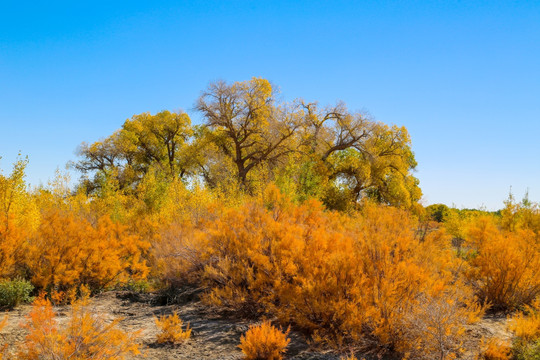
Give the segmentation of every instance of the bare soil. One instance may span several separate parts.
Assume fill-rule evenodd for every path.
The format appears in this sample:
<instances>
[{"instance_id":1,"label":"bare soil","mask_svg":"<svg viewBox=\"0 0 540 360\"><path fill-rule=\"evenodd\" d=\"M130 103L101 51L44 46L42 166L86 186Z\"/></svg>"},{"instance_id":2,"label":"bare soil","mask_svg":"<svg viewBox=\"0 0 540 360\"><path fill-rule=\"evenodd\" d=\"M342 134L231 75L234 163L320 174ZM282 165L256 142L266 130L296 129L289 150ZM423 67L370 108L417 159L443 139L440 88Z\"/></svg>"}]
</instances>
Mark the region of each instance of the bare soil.
<instances>
[{"instance_id":1,"label":"bare soil","mask_svg":"<svg viewBox=\"0 0 540 360\"><path fill-rule=\"evenodd\" d=\"M92 299L91 305L94 311L107 319L122 318L120 325L126 331L140 331L141 354L128 358L132 360L138 359L155 360L193 360L216 359L225 360L242 359L242 354L238 346L241 337L254 322L240 319L213 311L200 302L195 290L185 292L172 304L163 304L165 299L155 294L139 294L130 292L114 291L99 295ZM158 330L154 320L156 316L172 314L176 310L180 318L192 328L192 335L189 340L179 345L158 345L155 341ZM315 349L309 345L306 338L300 333L291 330L290 336L291 341L285 358L293 360L339 360L344 353L351 353L344 348L340 353L330 350ZM24 305L7 313L8 317L8 324L0 333L0 343L8 344L8 350L13 350L15 345L23 341L27 331L20 327L31 309L31 305ZM510 339L511 335L506 329L506 317L489 316L469 329L467 336L470 343L478 343L480 338L495 336L504 339ZM69 308L65 306L55 307L59 323L68 321ZM471 348L464 358L474 358L477 349ZM358 359L373 357L357 354ZM392 359L389 357L376 357L380 359Z\"/></svg>"}]
</instances>

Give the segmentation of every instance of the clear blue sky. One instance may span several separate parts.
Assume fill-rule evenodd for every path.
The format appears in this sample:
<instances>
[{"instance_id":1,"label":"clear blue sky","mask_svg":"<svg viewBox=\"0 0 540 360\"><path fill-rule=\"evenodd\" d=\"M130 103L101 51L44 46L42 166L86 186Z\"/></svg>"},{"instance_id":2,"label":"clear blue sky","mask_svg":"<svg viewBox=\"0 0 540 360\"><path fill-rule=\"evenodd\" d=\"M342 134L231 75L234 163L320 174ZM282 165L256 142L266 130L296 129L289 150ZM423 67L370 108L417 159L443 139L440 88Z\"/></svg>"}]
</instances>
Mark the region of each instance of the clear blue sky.
<instances>
[{"instance_id":1,"label":"clear blue sky","mask_svg":"<svg viewBox=\"0 0 540 360\"><path fill-rule=\"evenodd\" d=\"M75 159L74 149L83 141L91 142L108 135L134 114L149 111L185 109L197 120L192 110L195 100L209 82L218 79L233 81L245 80L255 76L267 78L279 86L286 100L301 97L325 104L343 100L354 110L368 111L376 120L406 126L410 132L419 166L417 173L427 204L440 202L465 207L500 208L511 185L519 198L529 187L531 200L540 200L540 1L532 1L124 1L20 1L2 0L0 4L0 140L1 169L8 170L19 151L29 156L28 180L33 184L46 183L67 161Z\"/></svg>"}]
</instances>

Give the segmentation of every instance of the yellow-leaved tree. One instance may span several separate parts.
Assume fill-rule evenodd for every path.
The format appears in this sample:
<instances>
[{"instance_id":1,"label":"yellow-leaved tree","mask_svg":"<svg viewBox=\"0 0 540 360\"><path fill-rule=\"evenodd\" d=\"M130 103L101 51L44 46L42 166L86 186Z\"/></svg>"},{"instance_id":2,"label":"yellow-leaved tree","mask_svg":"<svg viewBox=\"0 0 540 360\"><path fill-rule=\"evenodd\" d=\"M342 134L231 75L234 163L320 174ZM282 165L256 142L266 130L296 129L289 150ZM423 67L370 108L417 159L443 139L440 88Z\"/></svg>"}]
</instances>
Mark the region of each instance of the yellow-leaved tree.
<instances>
[{"instance_id":1,"label":"yellow-leaved tree","mask_svg":"<svg viewBox=\"0 0 540 360\"><path fill-rule=\"evenodd\" d=\"M13 166L11 174L7 176L0 174L0 278L9 278L17 275L18 269L21 266L27 237L33 233L39 224L40 218L39 210L32 196L27 190L27 186L24 180L25 176L25 169L27 165L27 160L17 160Z\"/></svg>"}]
</instances>

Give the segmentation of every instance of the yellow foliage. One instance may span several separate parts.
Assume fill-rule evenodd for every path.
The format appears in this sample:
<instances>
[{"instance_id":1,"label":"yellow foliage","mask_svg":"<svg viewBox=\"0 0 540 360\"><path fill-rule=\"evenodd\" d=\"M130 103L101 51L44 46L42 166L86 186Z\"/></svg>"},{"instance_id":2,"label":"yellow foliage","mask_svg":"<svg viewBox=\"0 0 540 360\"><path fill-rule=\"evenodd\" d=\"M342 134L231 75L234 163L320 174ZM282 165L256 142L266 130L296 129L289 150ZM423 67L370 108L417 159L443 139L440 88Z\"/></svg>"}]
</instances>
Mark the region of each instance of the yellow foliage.
<instances>
[{"instance_id":1,"label":"yellow foliage","mask_svg":"<svg viewBox=\"0 0 540 360\"><path fill-rule=\"evenodd\" d=\"M531 306L525 306L525 312L518 312L512 319L511 323L510 328L518 338L526 342L536 341L536 340L540 339L540 297L533 302Z\"/></svg>"},{"instance_id":2,"label":"yellow foliage","mask_svg":"<svg viewBox=\"0 0 540 360\"><path fill-rule=\"evenodd\" d=\"M166 316L161 316L160 318L156 318L155 322L157 326L161 331L157 336L156 342L161 344L164 343L176 344L181 342L190 338L192 330L189 327L188 323L185 330L182 330L183 322L178 315L176 311L172 315Z\"/></svg>"},{"instance_id":3,"label":"yellow foliage","mask_svg":"<svg viewBox=\"0 0 540 360\"><path fill-rule=\"evenodd\" d=\"M10 217L4 225L5 226L0 226L0 279L5 278L12 278L16 276L18 266L22 264L24 257L25 248L27 244L27 238L28 234L23 227L19 226L12 222Z\"/></svg>"},{"instance_id":4,"label":"yellow foliage","mask_svg":"<svg viewBox=\"0 0 540 360\"><path fill-rule=\"evenodd\" d=\"M40 217L38 209L34 200L28 191L24 179L27 160L18 160L13 166L12 172L9 176L5 176L0 173L0 279L15 277L22 262L21 256L24 254L27 238L38 226Z\"/></svg>"},{"instance_id":5,"label":"yellow foliage","mask_svg":"<svg viewBox=\"0 0 540 360\"><path fill-rule=\"evenodd\" d=\"M29 231L35 230L39 222L39 211L34 200L31 195L27 190L27 186L24 180L25 176L25 169L29 160L19 160L14 163L12 172L9 176L5 176L0 173L0 228L5 231L10 223L23 228Z\"/></svg>"},{"instance_id":6,"label":"yellow foliage","mask_svg":"<svg viewBox=\"0 0 540 360\"><path fill-rule=\"evenodd\" d=\"M24 342L18 347L17 360L51 360L55 359L96 360L123 360L130 354L139 354L139 347L136 342L138 333L126 333L118 328L119 319L107 323L89 308L87 296L73 304L68 323L61 327L55 318L55 313L50 302L41 296L34 303L33 308L28 317L28 321L25 326L29 332Z\"/></svg>"},{"instance_id":7,"label":"yellow foliage","mask_svg":"<svg viewBox=\"0 0 540 360\"><path fill-rule=\"evenodd\" d=\"M492 218L484 217L476 220L470 227L467 240L473 250L470 263L471 267L467 274L481 300L489 303L495 309L512 309L522 305L531 303L536 296L540 295L540 250L540 244L536 241L534 232L527 230L518 230L514 232L502 231L497 228Z\"/></svg>"},{"instance_id":8,"label":"yellow foliage","mask_svg":"<svg viewBox=\"0 0 540 360\"><path fill-rule=\"evenodd\" d=\"M249 330L241 337L241 343L239 347L242 351L246 360L281 360L290 341L287 337L289 330L283 332L275 327L268 321L264 321L263 323L257 326L254 325L250 326Z\"/></svg>"},{"instance_id":9,"label":"yellow foliage","mask_svg":"<svg viewBox=\"0 0 540 360\"><path fill-rule=\"evenodd\" d=\"M209 256L209 252L208 240L205 233L199 229L195 228L191 222L185 222L181 224L173 224L162 230L159 240L153 243L152 253L156 260L155 266L160 274L162 279L168 284L172 286L176 286L188 284L197 284L201 279L201 275Z\"/></svg>"},{"instance_id":10,"label":"yellow foliage","mask_svg":"<svg viewBox=\"0 0 540 360\"><path fill-rule=\"evenodd\" d=\"M35 238L31 239L26 261L32 275L32 281L35 286L45 289L65 290L71 287L77 287L82 284L86 284L93 290L98 290L110 286L126 282L129 277L145 277L148 270L142 257L142 253L149 247L148 243L128 233L126 227L118 223L114 223L107 217L100 218L94 227L87 221L71 213L59 212L51 212L44 215L42 223Z\"/></svg>"},{"instance_id":11,"label":"yellow foliage","mask_svg":"<svg viewBox=\"0 0 540 360\"><path fill-rule=\"evenodd\" d=\"M483 345L485 348L481 355L481 359L486 360L511 360L511 349L510 345L506 342L498 339L493 338Z\"/></svg>"},{"instance_id":12,"label":"yellow foliage","mask_svg":"<svg viewBox=\"0 0 540 360\"><path fill-rule=\"evenodd\" d=\"M204 298L208 303L252 316L267 313L285 324L293 323L311 334L315 341L339 346L349 342L365 345L378 345L427 358L435 352L447 356L459 353L465 325L477 320L482 310L476 303L470 289L456 278L464 261L453 256L448 237L442 232L436 232L420 241L415 237L416 222L404 211L390 207L366 204L361 214L350 216L325 210L319 202L311 200L299 205L293 204L270 188L259 202L250 203L238 208L229 208L194 227L186 225L174 230L162 242L170 244L168 261L164 264L173 280L175 273L184 278L191 272L210 289ZM440 341L436 335L428 335L434 325L446 340ZM414 350L407 343L424 347L423 353Z\"/></svg>"},{"instance_id":13,"label":"yellow foliage","mask_svg":"<svg viewBox=\"0 0 540 360\"><path fill-rule=\"evenodd\" d=\"M537 359L540 352L540 298L538 298L529 306L525 306L524 311L519 312L512 317L510 324L510 330L513 331L515 336L513 340L512 349L514 355L516 359Z\"/></svg>"},{"instance_id":14,"label":"yellow foliage","mask_svg":"<svg viewBox=\"0 0 540 360\"><path fill-rule=\"evenodd\" d=\"M397 349L411 359L457 359L463 350L463 340L467 324L478 321L483 312L481 308L469 298L472 294L467 292L460 294L455 293L457 288L459 292L464 287L456 286L456 287L437 292L417 300L411 310L405 317L403 324L403 333L397 345Z\"/></svg>"}]
</instances>

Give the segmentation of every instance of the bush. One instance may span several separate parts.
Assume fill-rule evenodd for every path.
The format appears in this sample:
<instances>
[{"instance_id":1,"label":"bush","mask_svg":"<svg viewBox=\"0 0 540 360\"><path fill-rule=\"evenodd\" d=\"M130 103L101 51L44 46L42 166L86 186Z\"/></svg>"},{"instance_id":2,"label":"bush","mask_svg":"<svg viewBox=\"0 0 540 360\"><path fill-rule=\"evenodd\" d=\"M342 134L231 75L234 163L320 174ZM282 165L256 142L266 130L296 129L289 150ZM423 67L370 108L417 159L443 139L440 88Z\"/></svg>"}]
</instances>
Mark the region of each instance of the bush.
<instances>
[{"instance_id":1,"label":"bush","mask_svg":"<svg viewBox=\"0 0 540 360\"><path fill-rule=\"evenodd\" d=\"M426 360L435 359L456 359L463 349L463 341L467 324L478 320L483 310L477 305L469 302L470 293L459 294L448 290L432 293L431 296L422 296L405 316L401 329L402 333L397 343L397 349L401 352L406 354L408 359Z\"/></svg>"},{"instance_id":2,"label":"bush","mask_svg":"<svg viewBox=\"0 0 540 360\"><path fill-rule=\"evenodd\" d=\"M8 309L12 309L20 304L32 301L32 297L30 295L34 288L31 283L25 280L19 279L9 280L0 281L0 308Z\"/></svg>"},{"instance_id":3,"label":"bush","mask_svg":"<svg viewBox=\"0 0 540 360\"><path fill-rule=\"evenodd\" d=\"M88 307L88 296L84 295L81 299L73 303L69 320L65 326L61 326L55 319L56 315L50 302L42 297L38 298L34 303L25 326L29 333L24 341L18 348L17 360L44 360L67 359L102 360L123 360L130 354L139 354L139 347L136 342L138 333L126 333L118 328L119 319L108 323L102 319Z\"/></svg>"},{"instance_id":4,"label":"bush","mask_svg":"<svg viewBox=\"0 0 540 360\"><path fill-rule=\"evenodd\" d=\"M153 289L153 284L151 283L147 280L132 280L127 283L123 288L128 291L130 291L136 293L140 293L142 294L151 292Z\"/></svg>"},{"instance_id":5,"label":"bush","mask_svg":"<svg viewBox=\"0 0 540 360\"><path fill-rule=\"evenodd\" d=\"M202 298L208 303L254 318L264 314L277 318L281 324L294 324L306 332L317 342L340 348L346 345L377 347L408 353L414 352L406 343L421 347L424 353L414 355L429 358L434 354L459 354L465 326L476 319L480 312L472 293L457 277L464 260L454 257L449 237L442 232L434 232L420 241L415 236L416 221L404 211L390 207L365 204L361 213L352 216L326 210L319 202L311 200L299 205L286 201L276 194L262 203L252 202L237 208L230 208L194 228L183 228L174 236L163 238L164 243L170 242L170 256L164 265L175 271L166 271L167 276L183 278L188 273L209 291ZM435 323L444 341L428 334Z\"/></svg>"},{"instance_id":6,"label":"bush","mask_svg":"<svg viewBox=\"0 0 540 360\"><path fill-rule=\"evenodd\" d=\"M493 310L511 310L531 303L540 293L540 243L536 242L535 234L529 230L519 230L515 232L502 231L497 228L492 218L484 217L475 221L470 228L467 239L468 244L476 253L470 261L471 269L466 273L481 300L491 305Z\"/></svg>"},{"instance_id":7,"label":"bush","mask_svg":"<svg viewBox=\"0 0 540 360\"><path fill-rule=\"evenodd\" d=\"M23 262L27 237L28 235L25 229L15 224L15 222L9 219L6 221L0 221L0 278L11 278L17 275L20 271L19 267Z\"/></svg>"},{"instance_id":8,"label":"bush","mask_svg":"<svg viewBox=\"0 0 540 360\"><path fill-rule=\"evenodd\" d=\"M44 215L36 237L30 240L30 250L27 256L27 264L32 275L32 284L41 289L63 291L85 284L94 292L105 288L123 284L134 278L139 279L146 277L148 269L142 255L150 245L138 237L129 233L126 226L112 222L110 218L106 216L100 218L95 225L81 217L69 212L53 211Z\"/></svg>"},{"instance_id":9,"label":"bush","mask_svg":"<svg viewBox=\"0 0 540 360\"><path fill-rule=\"evenodd\" d=\"M524 312L517 313L512 319L510 329L514 332L515 336L512 348L513 356L518 360L540 360L540 299L536 299L531 306L526 306Z\"/></svg>"},{"instance_id":10,"label":"bush","mask_svg":"<svg viewBox=\"0 0 540 360\"><path fill-rule=\"evenodd\" d=\"M162 344L166 343L171 344L176 344L181 342L190 338L192 330L189 327L188 323L185 330L182 330L183 322L175 311L173 315L165 316L161 316L160 318L156 318L155 321L157 326L161 331L157 336L157 343Z\"/></svg>"},{"instance_id":11,"label":"bush","mask_svg":"<svg viewBox=\"0 0 540 360\"><path fill-rule=\"evenodd\" d=\"M486 360L511 360L511 348L508 343L497 339L491 339L485 344L485 348L481 355L481 359Z\"/></svg>"},{"instance_id":12,"label":"bush","mask_svg":"<svg viewBox=\"0 0 540 360\"><path fill-rule=\"evenodd\" d=\"M513 355L516 360L540 360L540 340L529 342L525 342L519 341L514 344L512 348Z\"/></svg>"},{"instance_id":13,"label":"bush","mask_svg":"<svg viewBox=\"0 0 540 360\"><path fill-rule=\"evenodd\" d=\"M249 330L241 337L241 343L239 346L245 356L245 360L281 360L290 341L287 337L289 330L284 333L272 325L269 321L265 321L260 325L256 326L254 325L250 326Z\"/></svg>"}]
</instances>

